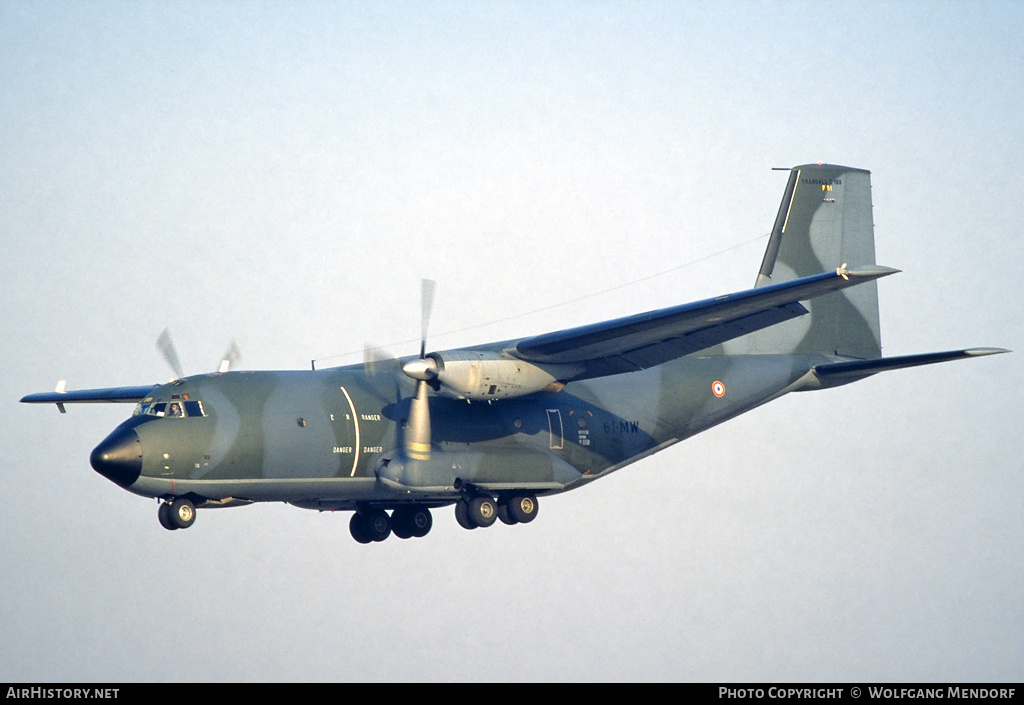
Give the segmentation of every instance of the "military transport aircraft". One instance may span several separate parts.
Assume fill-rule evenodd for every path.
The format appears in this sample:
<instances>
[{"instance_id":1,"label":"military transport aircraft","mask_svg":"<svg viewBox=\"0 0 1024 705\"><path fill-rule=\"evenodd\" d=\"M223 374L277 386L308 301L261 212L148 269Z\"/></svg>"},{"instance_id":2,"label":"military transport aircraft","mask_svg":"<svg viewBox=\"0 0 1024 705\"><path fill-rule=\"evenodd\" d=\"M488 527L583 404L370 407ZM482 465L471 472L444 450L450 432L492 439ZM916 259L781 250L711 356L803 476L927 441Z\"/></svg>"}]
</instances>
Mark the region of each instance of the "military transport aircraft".
<instances>
[{"instance_id":1,"label":"military transport aircraft","mask_svg":"<svg viewBox=\"0 0 1024 705\"><path fill-rule=\"evenodd\" d=\"M119 402L136 403L135 412L94 449L89 460L96 471L132 493L162 500L157 517L167 530L192 526L198 509L275 501L315 510L351 510L350 533L360 543L423 536L432 528L432 509L454 504L456 521L466 529L532 521L538 514L538 498L575 489L787 393L838 386L889 370L1004 352L991 347L882 358L876 280L899 270L876 266L869 171L815 163L792 168L754 288L701 301L536 336L459 349L426 352L426 322L433 288L425 286L422 343L417 357L306 371L230 371L182 377L167 384L56 392L27 395L21 402L54 404Z\"/></svg>"}]
</instances>

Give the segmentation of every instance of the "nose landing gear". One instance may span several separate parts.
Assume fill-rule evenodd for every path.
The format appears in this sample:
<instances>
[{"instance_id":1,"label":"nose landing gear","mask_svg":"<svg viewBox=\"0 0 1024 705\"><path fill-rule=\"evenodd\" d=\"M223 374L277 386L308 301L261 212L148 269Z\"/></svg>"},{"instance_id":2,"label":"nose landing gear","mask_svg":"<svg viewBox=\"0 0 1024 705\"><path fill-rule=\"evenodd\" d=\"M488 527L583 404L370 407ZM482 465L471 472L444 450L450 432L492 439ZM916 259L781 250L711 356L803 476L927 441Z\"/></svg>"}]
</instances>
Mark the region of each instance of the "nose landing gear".
<instances>
[{"instance_id":1,"label":"nose landing gear","mask_svg":"<svg viewBox=\"0 0 1024 705\"><path fill-rule=\"evenodd\" d=\"M160 523L166 530L188 529L196 520L196 510L194 504L188 499L184 497L178 497L160 504L158 511L158 518Z\"/></svg>"}]
</instances>

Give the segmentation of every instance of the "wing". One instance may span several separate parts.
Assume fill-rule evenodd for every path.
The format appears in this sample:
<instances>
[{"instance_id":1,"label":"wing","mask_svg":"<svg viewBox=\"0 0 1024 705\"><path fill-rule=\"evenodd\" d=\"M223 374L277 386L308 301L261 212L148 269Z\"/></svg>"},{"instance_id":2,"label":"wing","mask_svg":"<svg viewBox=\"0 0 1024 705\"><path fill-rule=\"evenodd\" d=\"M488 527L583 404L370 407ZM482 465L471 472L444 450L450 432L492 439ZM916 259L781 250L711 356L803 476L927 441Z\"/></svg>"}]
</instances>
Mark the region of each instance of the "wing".
<instances>
[{"instance_id":1,"label":"wing","mask_svg":"<svg viewBox=\"0 0 1024 705\"><path fill-rule=\"evenodd\" d=\"M648 368L685 355L700 351L769 326L806 314L807 310L800 302L895 273L900 270L870 265L847 270L843 266L834 271L627 317L522 339L515 345L514 354L524 360L544 364L585 364L586 372L578 378L608 375Z\"/></svg>"},{"instance_id":2,"label":"wing","mask_svg":"<svg viewBox=\"0 0 1024 705\"><path fill-rule=\"evenodd\" d=\"M30 394L19 400L23 403L55 403L61 413L65 413L64 404L69 403L135 403L143 400L157 385L106 388L70 391L64 392L61 384L55 392Z\"/></svg>"}]
</instances>

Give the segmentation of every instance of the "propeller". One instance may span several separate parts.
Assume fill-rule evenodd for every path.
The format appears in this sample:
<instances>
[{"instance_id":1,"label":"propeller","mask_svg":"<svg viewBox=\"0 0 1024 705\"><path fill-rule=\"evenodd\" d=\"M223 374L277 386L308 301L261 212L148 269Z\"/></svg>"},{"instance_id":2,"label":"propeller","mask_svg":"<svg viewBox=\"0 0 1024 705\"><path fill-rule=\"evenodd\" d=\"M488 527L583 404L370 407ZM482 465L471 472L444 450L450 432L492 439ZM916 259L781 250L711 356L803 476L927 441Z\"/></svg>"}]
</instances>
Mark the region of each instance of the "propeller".
<instances>
[{"instance_id":1,"label":"propeller","mask_svg":"<svg viewBox=\"0 0 1024 705\"><path fill-rule=\"evenodd\" d=\"M165 328L158 338L156 344L165 360L172 370L177 380L185 376L169 329ZM224 373L241 360L241 352L236 342L233 339L222 357L218 372Z\"/></svg>"},{"instance_id":2,"label":"propeller","mask_svg":"<svg viewBox=\"0 0 1024 705\"><path fill-rule=\"evenodd\" d=\"M156 344L162 355L174 373L176 380L185 376L171 336L169 329L165 328L158 338Z\"/></svg>"},{"instance_id":3,"label":"propeller","mask_svg":"<svg viewBox=\"0 0 1024 705\"><path fill-rule=\"evenodd\" d=\"M385 366L390 365L397 367L397 358L387 350L369 343L364 343L363 359L364 367L368 375L372 377L383 371L392 371Z\"/></svg>"},{"instance_id":4,"label":"propeller","mask_svg":"<svg viewBox=\"0 0 1024 705\"><path fill-rule=\"evenodd\" d=\"M429 382L437 376L436 364L434 360L426 357L426 341L429 319L436 287L436 283L432 280L423 279L421 291L421 341L419 358L406 364L403 368L404 373L417 381L416 395L410 404L410 412L405 435L405 453L408 458L416 460L427 460L430 456L431 432L428 397L429 391Z\"/></svg>"},{"instance_id":5,"label":"propeller","mask_svg":"<svg viewBox=\"0 0 1024 705\"><path fill-rule=\"evenodd\" d=\"M421 336L420 359L425 358L425 349L428 325L433 303L436 287L436 283L434 280L424 279L421 282Z\"/></svg>"},{"instance_id":6,"label":"propeller","mask_svg":"<svg viewBox=\"0 0 1024 705\"><path fill-rule=\"evenodd\" d=\"M223 356L218 371L221 373L225 373L229 371L231 367L237 364L241 358L241 353L239 348L233 339Z\"/></svg>"}]
</instances>

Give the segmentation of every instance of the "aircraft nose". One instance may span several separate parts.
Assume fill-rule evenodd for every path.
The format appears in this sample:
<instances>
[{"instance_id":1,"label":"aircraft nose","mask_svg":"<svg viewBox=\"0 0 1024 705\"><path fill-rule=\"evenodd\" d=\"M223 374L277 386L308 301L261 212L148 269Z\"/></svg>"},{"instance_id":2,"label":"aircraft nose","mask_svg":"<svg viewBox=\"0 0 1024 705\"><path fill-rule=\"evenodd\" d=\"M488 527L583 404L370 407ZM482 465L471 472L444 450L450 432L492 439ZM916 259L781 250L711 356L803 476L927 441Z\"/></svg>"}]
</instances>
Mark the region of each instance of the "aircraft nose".
<instances>
[{"instance_id":1,"label":"aircraft nose","mask_svg":"<svg viewBox=\"0 0 1024 705\"><path fill-rule=\"evenodd\" d=\"M132 429L117 429L94 449L90 457L90 462L95 471L119 485L126 488L133 484L140 476L142 465L142 449L138 434Z\"/></svg>"}]
</instances>

